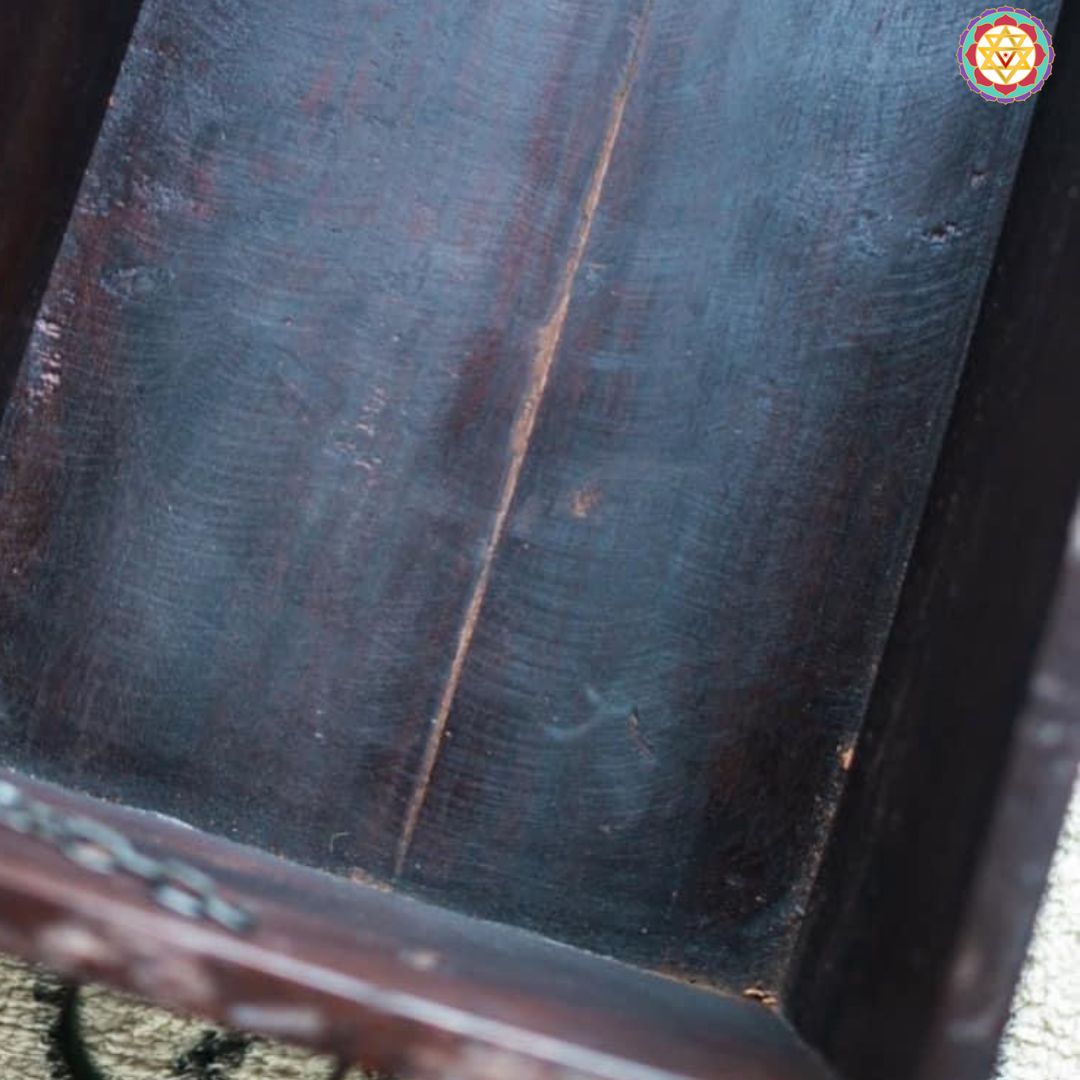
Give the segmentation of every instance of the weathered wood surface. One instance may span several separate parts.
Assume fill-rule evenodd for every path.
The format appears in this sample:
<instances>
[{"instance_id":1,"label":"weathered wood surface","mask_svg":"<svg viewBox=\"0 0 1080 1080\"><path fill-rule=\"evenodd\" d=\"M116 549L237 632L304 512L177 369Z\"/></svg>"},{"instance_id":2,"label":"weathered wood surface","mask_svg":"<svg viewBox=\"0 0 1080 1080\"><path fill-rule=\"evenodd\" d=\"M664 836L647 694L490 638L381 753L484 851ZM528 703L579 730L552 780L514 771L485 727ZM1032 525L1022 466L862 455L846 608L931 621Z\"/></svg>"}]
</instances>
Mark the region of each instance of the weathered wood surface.
<instances>
[{"instance_id":1,"label":"weathered wood surface","mask_svg":"<svg viewBox=\"0 0 1080 1080\"><path fill-rule=\"evenodd\" d=\"M122 832L145 856L179 859L210 874L222 892L254 915L253 927L232 934L206 921L189 921L156 903L145 883L121 874L104 875L78 866L41 841L0 827L0 949L36 959L70 978L104 982L227 1026L304 1045L370 1069L416 1080L495 1080L830 1080L831 1074L780 1018L755 1001L700 990L510 928L452 913L399 895L361 886L211 837L158 816L113 807L3 771L0 779L14 779L26 793L62 812L85 815Z\"/></svg>"},{"instance_id":2,"label":"weathered wood surface","mask_svg":"<svg viewBox=\"0 0 1080 1080\"><path fill-rule=\"evenodd\" d=\"M970 9L958 0L918 5L716 3L712 0L358 3L146 2L0 434L0 743L5 760L82 789L155 808L324 868L394 881L395 886L640 962L737 984L780 977L881 650L1031 107L989 108L961 85L949 53Z\"/></svg>"},{"instance_id":3,"label":"weathered wood surface","mask_svg":"<svg viewBox=\"0 0 1080 1080\"><path fill-rule=\"evenodd\" d=\"M1055 37L1056 71L1040 98L944 447L845 798L834 829L787 997L798 1026L846 1075L884 1080L984 1080L989 1075L1080 751L1080 596L1075 535L1067 548L1080 480L1080 374L1076 344L1080 334L1080 146L1075 125L1080 92L1080 6L1066 9ZM1052 600L1057 610L1039 646Z\"/></svg>"}]
</instances>

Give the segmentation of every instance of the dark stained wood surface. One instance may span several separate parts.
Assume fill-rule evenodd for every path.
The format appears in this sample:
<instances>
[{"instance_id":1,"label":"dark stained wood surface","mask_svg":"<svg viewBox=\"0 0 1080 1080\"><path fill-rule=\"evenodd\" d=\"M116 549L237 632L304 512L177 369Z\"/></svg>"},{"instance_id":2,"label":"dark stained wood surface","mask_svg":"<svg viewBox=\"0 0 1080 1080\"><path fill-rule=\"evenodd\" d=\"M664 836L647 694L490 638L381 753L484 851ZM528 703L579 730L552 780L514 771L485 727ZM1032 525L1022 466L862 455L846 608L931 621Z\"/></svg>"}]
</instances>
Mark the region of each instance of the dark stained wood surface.
<instances>
[{"instance_id":1,"label":"dark stained wood surface","mask_svg":"<svg viewBox=\"0 0 1080 1080\"><path fill-rule=\"evenodd\" d=\"M137 12L139 0L5 0L0 7L0 405L8 397L91 149Z\"/></svg>"},{"instance_id":2,"label":"dark stained wood surface","mask_svg":"<svg viewBox=\"0 0 1080 1080\"><path fill-rule=\"evenodd\" d=\"M254 929L241 935L185 920L150 903L144 885L79 869L42 843L0 827L0 946L47 962L67 975L106 981L235 1027L298 1042L410 1080L693 1080L829 1080L830 1074L773 1013L756 1003L698 990L513 929L486 923L290 864L153 816L99 804L4 771L0 776L62 811L83 814L122 830L145 854L178 858L203 868L258 918Z\"/></svg>"},{"instance_id":3,"label":"dark stained wood surface","mask_svg":"<svg viewBox=\"0 0 1080 1080\"><path fill-rule=\"evenodd\" d=\"M321 864L388 875L416 771L500 498L508 437L531 371L535 335L548 316L609 117L608 92L625 66L634 23L624 5L534 6L529 15L497 3L257 5L146 5L3 434L9 457L2 497L6 735L8 752L74 782L166 809Z\"/></svg>"},{"instance_id":4,"label":"dark stained wood surface","mask_svg":"<svg viewBox=\"0 0 1080 1080\"><path fill-rule=\"evenodd\" d=\"M748 981L777 978L829 818L845 752L858 729L963 354L1027 114L989 115L937 61L898 83L892 57L934 54L966 8L953 4L808 6L682 2L656 5L547 395L404 876L473 910L546 929L647 962ZM846 43L806 55L806 19L816 19L814 41Z\"/></svg>"},{"instance_id":5,"label":"dark stained wood surface","mask_svg":"<svg viewBox=\"0 0 1080 1080\"><path fill-rule=\"evenodd\" d=\"M786 997L799 1029L852 1080L987 1080L1080 752L1075 532L1062 567L1080 479L1080 373L1076 344L1080 337L1080 146L1075 125L1080 89L1080 9L1073 3L1057 28L1055 72L1039 103L924 519L875 691ZM1052 597L1057 610L1044 646L1038 646Z\"/></svg>"},{"instance_id":6,"label":"dark stained wood surface","mask_svg":"<svg viewBox=\"0 0 1080 1080\"><path fill-rule=\"evenodd\" d=\"M84 790L153 808L323 868L369 877L628 959L739 985L781 977L881 652L1031 108L988 108L961 85L949 52L971 10L958 0L910 6L637 0L528 3L146 2L0 434L0 745L5 760Z\"/></svg>"},{"instance_id":7,"label":"dark stained wood surface","mask_svg":"<svg viewBox=\"0 0 1080 1080\"><path fill-rule=\"evenodd\" d=\"M1000 788L985 845L979 856L960 927L947 964L919 1075L920 1080L983 1080L993 1072L1000 1040L1011 1013L1014 991L1023 966L1061 824L1076 782L1080 751L1080 520L1073 516L1064 577L1056 593L1053 618L1010 749L1009 767Z\"/></svg>"}]
</instances>

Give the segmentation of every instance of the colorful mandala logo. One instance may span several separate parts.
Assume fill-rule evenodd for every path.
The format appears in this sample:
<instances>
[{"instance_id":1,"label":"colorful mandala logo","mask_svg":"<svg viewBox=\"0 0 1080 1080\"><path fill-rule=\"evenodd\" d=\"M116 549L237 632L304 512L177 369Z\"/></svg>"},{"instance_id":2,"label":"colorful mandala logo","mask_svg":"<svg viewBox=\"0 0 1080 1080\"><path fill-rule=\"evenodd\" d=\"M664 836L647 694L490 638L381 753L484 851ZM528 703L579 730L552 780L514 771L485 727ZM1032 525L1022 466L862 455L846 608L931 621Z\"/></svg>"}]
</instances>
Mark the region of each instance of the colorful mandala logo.
<instances>
[{"instance_id":1,"label":"colorful mandala logo","mask_svg":"<svg viewBox=\"0 0 1080 1080\"><path fill-rule=\"evenodd\" d=\"M1042 22L1024 9L1003 6L986 10L970 22L961 37L957 60L961 73L971 89L985 99L1005 104L1024 100L1040 90L1051 73L1054 57L1051 38Z\"/></svg>"}]
</instances>

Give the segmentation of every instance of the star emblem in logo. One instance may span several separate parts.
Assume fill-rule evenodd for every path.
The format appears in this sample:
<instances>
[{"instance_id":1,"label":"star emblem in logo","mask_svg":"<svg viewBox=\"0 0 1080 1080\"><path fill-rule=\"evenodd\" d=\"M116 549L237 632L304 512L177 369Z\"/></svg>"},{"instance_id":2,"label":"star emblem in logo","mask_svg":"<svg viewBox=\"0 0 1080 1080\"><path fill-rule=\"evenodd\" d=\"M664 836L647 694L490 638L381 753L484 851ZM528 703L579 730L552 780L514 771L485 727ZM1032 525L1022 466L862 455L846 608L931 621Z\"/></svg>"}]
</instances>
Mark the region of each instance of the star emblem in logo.
<instances>
[{"instance_id":1,"label":"star emblem in logo","mask_svg":"<svg viewBox=\"0 0 1080 1080\"><path fill-rule=\"evenodd\" d=\"M978 44L978 54L982 57L979 66L983 73L997 75L997 80L1006 84L1013 82L1020 73L1032 70L1031 60L1035 50L1034 44L1029 36L1018 27L1006 24L986 32Z\"/></svg>"}]
</instances>

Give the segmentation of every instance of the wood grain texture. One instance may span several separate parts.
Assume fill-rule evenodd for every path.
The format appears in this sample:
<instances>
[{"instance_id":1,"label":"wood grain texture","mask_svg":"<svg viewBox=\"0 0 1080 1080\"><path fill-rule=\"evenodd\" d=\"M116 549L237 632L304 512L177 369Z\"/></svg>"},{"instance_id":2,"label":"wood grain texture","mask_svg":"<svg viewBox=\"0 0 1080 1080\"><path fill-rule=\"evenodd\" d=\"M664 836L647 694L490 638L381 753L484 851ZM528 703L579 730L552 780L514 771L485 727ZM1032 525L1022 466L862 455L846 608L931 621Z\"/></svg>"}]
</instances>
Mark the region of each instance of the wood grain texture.
<instances>
[{"instance_id":1,"label":"wood grain texture","mask_svg":"<svg viewBox=\"0 0 1080 1080\"><path fill-rule=\"evenodd\" d=\"M1031 109L992 109L968 93L944 57L970 12L964 3L766 5L712 0L362 3L146 2L0 434L0 736L5 760L75 787L157 809L336 872L395 879L399 888L639 962L735 985L780 981L886 633Z\"/></svg>"},{"instance_id":2,"label":"wood grain texture","mask_svg":"<svg viewBox=\"0 0 1080 1080\"><path fill-rule=\"evenodd\" d=\"M633 9L622 5L409 4L297 3L271 8L238 3L146 5L3 434L9 454L2 500L6 729L9 751L64 776L339 869L389 873L407 798L502 493L507 440L533 368L536 335L550 316L609 119L608 89L618 81L632 43Z\"/></svg>"},{"instance_id":3,"label":"wood grain texture","mask_svg":"<svg viewBox=\"0 0 1080 1080\"><path fill-rule=\"evenodd\" d=\"M1076 680L1079 615L1075 548L1062 560L1080 481L1080 367L1075 363L1080 321L1076 300L1080 271L1080 145L1074 136L1080 78L1080 8L1066 8L1054 39L1058 66L1039 103L896 618L810 913L786 998L797 1023L843 1074L859 1080L982 1080L989 1076L1080 749ZM1057 608L1044 645L1039 645L1052 600Z\"/></svg>"},{"instance_id":4,"label":"wood grain texture","mask_svg":"<svg viewBox=\"0 0 1080 1080\"><path fill-rule=\"evenodd\" d=\"M487 915L531 925L650 964L719 975L738 984L777 980L835 798L843 753L855 738L939 442L1027 115L988 113L941 67L897 81L889 56L933 54L963 6L818 6L814 41L845 40L852 52L824 49L789 65L747 63L744 58L788 55L805 41L805 24L770 5L685 3L656 6L559 354L463 676L403 880ZM803 93L819 71L825 92Z\"/></svg>"},{"instance_id":5,"label":"wood grain texture","mask_svg":"<svg viewBox=\"0 0 1080 1080\"><path fill-rule=\"evenodd\" d=\"M241 936L187 920L154 904L143 882L81 869L44 844L0 827L0 947L34 958L69 977L101 981L234 1028L304 1045L376 1071L419 1080L492 1080L510 1076L524 1080L830 1080L830 1073L777 1016L757 1003L698 990L551 942L523 931L454 914L388 892L367 888L214 838L160 817L102 804L4 772L34 798L121 829L144 854L181 859L211 874L222 889L256 915L254 928Z\"/></svg>"}]
</instances>

